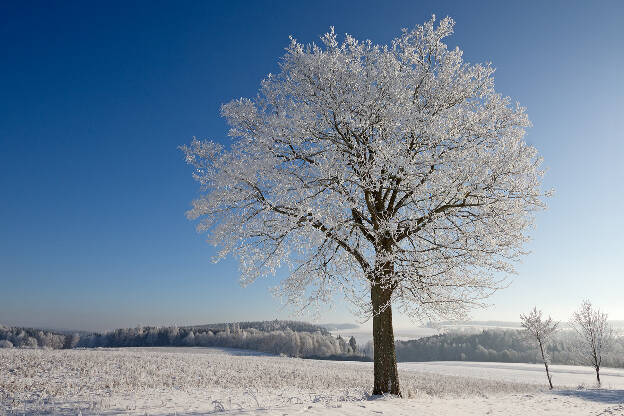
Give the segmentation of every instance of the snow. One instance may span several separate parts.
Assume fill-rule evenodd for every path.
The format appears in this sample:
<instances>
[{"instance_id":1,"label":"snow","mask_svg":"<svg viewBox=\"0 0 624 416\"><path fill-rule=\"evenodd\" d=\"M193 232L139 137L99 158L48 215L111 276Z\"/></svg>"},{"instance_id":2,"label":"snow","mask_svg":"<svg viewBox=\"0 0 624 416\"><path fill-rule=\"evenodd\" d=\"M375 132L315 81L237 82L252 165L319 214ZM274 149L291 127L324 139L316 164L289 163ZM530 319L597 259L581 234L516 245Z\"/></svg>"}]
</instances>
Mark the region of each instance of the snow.
<instances>
[{"instance_id":1,"label":"snow","mask_svg":"<svg viewBox=\"0 0 624 416\"><path fill-rule=\"evenodd\" d=\"M400 374L404 399L371 397L372 375L371 363L339 362L295 359L245 351L213 348L127 348L120 349L62 350L12 349L0 350L0 414L159 414L197 415L217 412L230 415L368 415L389 414L393 415L486 414L515 415L624 414L624 370L605 369L606 390L576 389L576 383L592 384L592 374L579 367L555 366L553 380L560 386L566 380L572 382L571 387L562 388L551 393L545 390L545 375L532 365L489 363L400 363Z\"/></svg>"},{"instance_id":2,"label":"snow","mask_svg":"<svg viewBox=\"0 0 624 416\"><path fill-rule=\"evenodd\" d=\"M415 400L383 399L345 403L333 408L326 408L315 406L281 409L277 412L263 409L225 414L250 415L337 415L350 416L373 415L411 416L470 415L478 416L489 415L514 416L541 415L563 416L578 415L624 415L624 406L620 404L612 405L602 405L590 404L578 398L562 398L548 394L536 395L515 395L503 398L455 398L451 400L433 397Z\"/></svg>"},{"instance_id":3,"label":"snow","mask_svg":"<svg viewBox=\"0 0 624 416\"><path fill-rule=\"evenodd\" d=\"M399 369L406 371L426 372L444 375L459 375L474 378L492 379L507 382L516 382L545 385L547 381L543 364L504 363L492 362L419 362L399 363ZM549 365L552 375L554 387L593 387L595 383L595 373L592 367L563 365ZM624 369L602 368L600 373L603 388L624 390Z\"/></svg>"}]
</instances>

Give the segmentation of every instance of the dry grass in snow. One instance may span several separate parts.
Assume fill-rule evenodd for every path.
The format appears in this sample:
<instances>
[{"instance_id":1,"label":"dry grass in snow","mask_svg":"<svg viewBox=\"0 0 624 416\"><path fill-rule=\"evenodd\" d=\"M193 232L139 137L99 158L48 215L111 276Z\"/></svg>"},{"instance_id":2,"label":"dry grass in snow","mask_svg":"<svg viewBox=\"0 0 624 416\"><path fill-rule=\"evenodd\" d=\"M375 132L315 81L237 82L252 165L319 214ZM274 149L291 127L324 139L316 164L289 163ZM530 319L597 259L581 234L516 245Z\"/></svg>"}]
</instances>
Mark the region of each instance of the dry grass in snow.
<instances>
[{"instance_id":1,"label":"dry grass in snow","mask_svg":"<svg viewBox=\"0 0 624 416\"><path fill-rule=\"evenodd\" d=\"M416 372L404 372L400 374L404 396L412 400L370 401L369 393L372 385L372 368L370 363L353 363L307 360L270 356L249 356L216 349L180 349L172 351L153 349L85 350L14 350L0 350L0 413L107 414L127 413L144 414L202 414L216 412L255 414L269 414L278 409L309 412L331 409L347 414L352 410L391 406L413 406L418 403L448 402L454 400L465 401L494 400L500 396L530 397L542 390L541 386Z\"/></svg>"}]
</instances>

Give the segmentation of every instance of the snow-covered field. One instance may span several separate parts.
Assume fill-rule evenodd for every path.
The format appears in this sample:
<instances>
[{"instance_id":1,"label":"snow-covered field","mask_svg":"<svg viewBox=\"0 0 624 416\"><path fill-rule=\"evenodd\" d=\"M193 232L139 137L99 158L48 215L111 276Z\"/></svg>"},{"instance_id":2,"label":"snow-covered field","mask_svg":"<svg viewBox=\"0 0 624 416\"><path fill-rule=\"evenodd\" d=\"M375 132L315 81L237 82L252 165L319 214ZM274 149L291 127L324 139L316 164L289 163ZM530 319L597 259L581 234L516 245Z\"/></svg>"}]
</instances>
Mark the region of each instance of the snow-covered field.
<instances>
[{"instance_id":1,"label":"snow-covered field","mask_svg":"<svg viewBox=\"0 0 624 416\"><path fill-rule=\"evenodd\" d=\"M399 369L408 371L427 372L445 375L455 375L459 374L463 376L489 379L507 382L517 382L544 385L547 381L543 364L504 363L494 362L451 362L419 362L399 363ZM596 382L594 369L589 367L563 365L550 365L553 383L555 387L570 388L593 388ZM620 390L624 391L624 369L602 368L601 373L602 389Z\"/></svg>"},{"instance_id":2,"label":"snow-covered field","mask_svg":"<svg viewBox=\"0 0 624 416\"><path fill-rule=\"evenodd\" d=\"M624 370L605 370L605 383L611 387L602 390L576 389L578 384L592 385L592 375L581 368L556 368L554 381L566 378L572 385L551 393L545 390L537 366L493 363L401 363L400 374L405 399L371 398L368 394L372 385L372 363L319 361L270 356L243 351L208 348L138 348L134 349L88 350L0 350L0 414L163 414L194 415L212 413L251 415L288 415L292 414L333 415L387 414L392 415L483 415L488 414L511 415L619 415L624 414Z\"/></svg>"}]
</instances>

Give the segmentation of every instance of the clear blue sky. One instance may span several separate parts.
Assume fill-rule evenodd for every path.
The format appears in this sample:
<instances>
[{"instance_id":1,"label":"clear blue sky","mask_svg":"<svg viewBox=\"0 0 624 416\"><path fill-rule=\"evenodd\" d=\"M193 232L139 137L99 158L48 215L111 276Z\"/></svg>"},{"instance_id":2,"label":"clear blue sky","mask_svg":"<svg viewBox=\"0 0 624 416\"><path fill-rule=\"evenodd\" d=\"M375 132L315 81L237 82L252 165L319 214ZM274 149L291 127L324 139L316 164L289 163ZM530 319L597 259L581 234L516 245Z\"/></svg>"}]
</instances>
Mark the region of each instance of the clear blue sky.
<instances>
[{"instance_id":1,"label":"clear blue sky","mask_svg":"<svg viewBox=\"0 0 624 416\"><path fill-rule=\"evenodd\" d=\"M338 32L387 44L403 28L424 22L433 14L453 17L457 22L450 46L460 45L468 62L493 61L497 90L526 106L533 125L526 139L539 149L549 170L544 182L557 190L548 211L539 215L530 249L510 287L491 298L492 307L472 315L478 319L517 320L518 314L537 304L558 319L565 319L585 296L617 319L624 319L624 168L623 100L624 94L624 1L447 2L233 2L14 2L0 4L0 187L0 324L93 329L152 324L183 324L233 320L287 318L291 315L266 290L276 281L264 280L244 289L238 285L237 264L231 259L214 266L210 260L213 250L183 215L199 191L177 147L195 136L226 141L227 124L219 115L219 106L233 98L255 95L261 78L274 71L291 34L304 43L315 41L333 24ZM347 309L340 305L322 315L322 321L353 321ZM398 325L408 325L406 318L397 316Z\"/></svg>"}]
</instances>

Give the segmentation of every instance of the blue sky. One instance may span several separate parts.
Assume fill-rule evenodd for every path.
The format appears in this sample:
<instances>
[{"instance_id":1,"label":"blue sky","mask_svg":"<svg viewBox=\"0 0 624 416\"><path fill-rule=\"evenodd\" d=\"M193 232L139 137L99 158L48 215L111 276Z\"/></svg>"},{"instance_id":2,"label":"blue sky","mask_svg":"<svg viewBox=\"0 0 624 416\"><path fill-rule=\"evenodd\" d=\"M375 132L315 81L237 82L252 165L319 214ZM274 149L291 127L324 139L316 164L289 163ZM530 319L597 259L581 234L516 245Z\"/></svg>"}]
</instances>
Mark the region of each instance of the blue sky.
<instances>
[{"instance_id":1,"label":"blue sky","mask_svg":"<svg viewBox=\"0 0 624 416\"><path fill-rule=\"evenodd\" d=\"M219 105L234 98L255 95L262 77L274 71L291 34L304 43L315 41L333 24L338 32L387 44L403 28L422 23L433 14L455 18L455 34L447 43L461 47L468 62L493 61L497 90L526 106L532 122L526 140L538 148L548 169L544 186L557 190L546 212L539 215L528 255L508 288L490 298L491 308L473 313L475 319L517 320L518 315L536 304L558 319L566 319L584 297L590 299L616 319L624 319L624 221L623 116L624 3L620 1L580 2L375 2L147 2L3 2L0 6L0 168L0 322L5 324L84 329L101 329L142 324L184 324L293 317L266 289L277 282L266 280L241 289L235 260L229 259L216 265L209 260L214 252L183 214L199 191L177 147L195 136L226 142L227 125L219 115ZM321 321L353 321L346 307L339 304L322 315ZM396 316L397 326L410 325L406 317Z\"/></svg>"}]
</instances>

